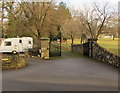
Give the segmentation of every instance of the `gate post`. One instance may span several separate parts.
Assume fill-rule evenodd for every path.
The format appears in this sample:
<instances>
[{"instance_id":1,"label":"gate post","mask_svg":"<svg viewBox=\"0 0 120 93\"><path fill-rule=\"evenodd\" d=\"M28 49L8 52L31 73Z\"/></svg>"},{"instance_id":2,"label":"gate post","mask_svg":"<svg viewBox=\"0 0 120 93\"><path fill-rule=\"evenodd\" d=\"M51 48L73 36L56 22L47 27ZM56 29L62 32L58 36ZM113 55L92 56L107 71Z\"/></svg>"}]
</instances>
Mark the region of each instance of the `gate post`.
<instances>
[{"instance_id":1,"label":"gate post","mask_svg":"<svg viewBox=\"0 0 120 93\"><path fill-rule=\"evenodd\" d=\"M49 59L49 45L50 39L48 38L43 38L39 39L41 40L41 58L44 59Z\"/></svg>"},{"instance_id":2,"label":"gate post","mask_svg":"<svg viewBox=\"0 0 120 93\"><path fill-rule=\"evenodd\" d=\"M96 43L98 39L93 38L89 38L91 39L88 39L89 45L89 56L92 57L93 55L93 43Z\"/></svg>"}]
</instances>

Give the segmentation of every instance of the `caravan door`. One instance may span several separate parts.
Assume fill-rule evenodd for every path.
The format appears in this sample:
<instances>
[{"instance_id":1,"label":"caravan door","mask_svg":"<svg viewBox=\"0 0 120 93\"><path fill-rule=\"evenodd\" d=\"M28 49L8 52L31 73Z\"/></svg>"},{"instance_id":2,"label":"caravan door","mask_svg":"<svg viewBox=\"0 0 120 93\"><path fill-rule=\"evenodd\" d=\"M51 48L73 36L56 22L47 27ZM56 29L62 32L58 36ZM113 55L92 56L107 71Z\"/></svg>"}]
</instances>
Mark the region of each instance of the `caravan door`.
<instances>
[{"instance_id":1,"label":"caravan door","mask_svg":"<svg viewBox=\"0 0 120 93\"><path fill-rule=\"evenodd\" d=\"M19 52L23 52L22 49L23 51L22 43L23 43L21 39L19 38L15 38L11 41L13 41L13 45L14 47L13 51Z\"/></svg>"},{"instance_id":2,"label":"caravan door","mask_svg":"<svg viewBox=\"0 0 120 93\"><path fill-rule=\"evenodd\" d=\"M24 52L23 47L23 41L24 40L20 39L18 41L18 51L20 52Z\"/></svg>"}]
</instances>

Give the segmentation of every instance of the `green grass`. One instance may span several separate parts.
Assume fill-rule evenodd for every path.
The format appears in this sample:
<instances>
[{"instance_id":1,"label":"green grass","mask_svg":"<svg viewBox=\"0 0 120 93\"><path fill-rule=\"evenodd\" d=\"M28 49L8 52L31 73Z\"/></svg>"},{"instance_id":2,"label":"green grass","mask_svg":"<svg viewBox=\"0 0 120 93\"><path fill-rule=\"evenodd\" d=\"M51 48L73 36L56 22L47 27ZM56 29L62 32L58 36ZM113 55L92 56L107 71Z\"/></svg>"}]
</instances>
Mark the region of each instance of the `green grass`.
<instances>
[{"instance_id":1,"label":"green grass","mask_svg":"<svg viewBox=\"0 0 120 93\"><path fill-rule=\"evenodd\" d=\"M120 43L119 39L117 38L114 40L113 41L110 37L109 39L99 39L98 42L99 45L107 50L112 53L116 55L118 55L118 49L120 49L120 47L118 47Z\"/></svg>"},{"instance_id":2,"label":"green grass","mask_svg":"<svg viewBox=\"0 0 120 93\"><path fill-rule=\"evenodd\" d=\"M120 43L120 40L117 38L114 39L116 40L112 40L112 38L107 38L109 39L103 38L99 38L101 39L98 39L97 43L102 47L109 51L110 52L116 55L120 55L118 53L118 49L120 49L120 47L118 47ZM62 42L62 49L66 50L70 50L71 42L71 40L66 41L68 42ZM79 39L75 39L74 42L74 44L80 44L80 40Z\"/></svg>"}]
</instances>

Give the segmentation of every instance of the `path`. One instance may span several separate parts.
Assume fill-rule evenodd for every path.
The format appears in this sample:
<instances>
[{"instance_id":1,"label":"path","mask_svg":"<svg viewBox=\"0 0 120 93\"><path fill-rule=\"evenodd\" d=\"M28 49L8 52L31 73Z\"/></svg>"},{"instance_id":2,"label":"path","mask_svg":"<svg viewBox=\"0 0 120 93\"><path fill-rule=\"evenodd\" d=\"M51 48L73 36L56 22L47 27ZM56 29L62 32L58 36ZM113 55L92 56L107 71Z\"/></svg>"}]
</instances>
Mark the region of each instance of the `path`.
<instances>
[{"instance_id":1,"label":"path","mask_svg":"<svg viewBox=\"0 0 120 93\"><path fill-rule=\"evenodd\" d=\"M34 58L28 59L28 66L24 68L16 70L4 71L3 72L3 90L6 91L117 91L118 83L118 71L114 68L104 64L100 63L88 58L76 56L73 54L66 52L65 51L62 58L59 58L51 60L46 60L32 59Z\"/></svg>"}]
</instances>

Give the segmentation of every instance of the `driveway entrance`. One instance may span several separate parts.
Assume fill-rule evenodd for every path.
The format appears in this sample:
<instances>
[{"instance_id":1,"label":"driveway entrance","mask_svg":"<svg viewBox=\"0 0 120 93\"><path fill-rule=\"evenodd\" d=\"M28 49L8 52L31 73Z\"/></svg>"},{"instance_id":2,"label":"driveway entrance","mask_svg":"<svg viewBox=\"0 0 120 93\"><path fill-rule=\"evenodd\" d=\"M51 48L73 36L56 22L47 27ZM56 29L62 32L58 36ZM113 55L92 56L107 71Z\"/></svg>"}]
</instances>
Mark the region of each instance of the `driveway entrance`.
<instances>
[{"instance_id":1,"label":"driveway entrance","mask_svg":"<svg viewBox=\"0 0 120 93\"><path fill-rule=\"evenodd\" d=\"M98 62L94 60L78 55L68 52L63 52L62 56L63 57L50 60L45 60L35 59L31 58L27 60L28 62L28 66L24 68L16 70L3 71L3 90L6 91L117 91L118 89L118 71L112 67L109 66Z\"/></svg>"}]
</instances>

